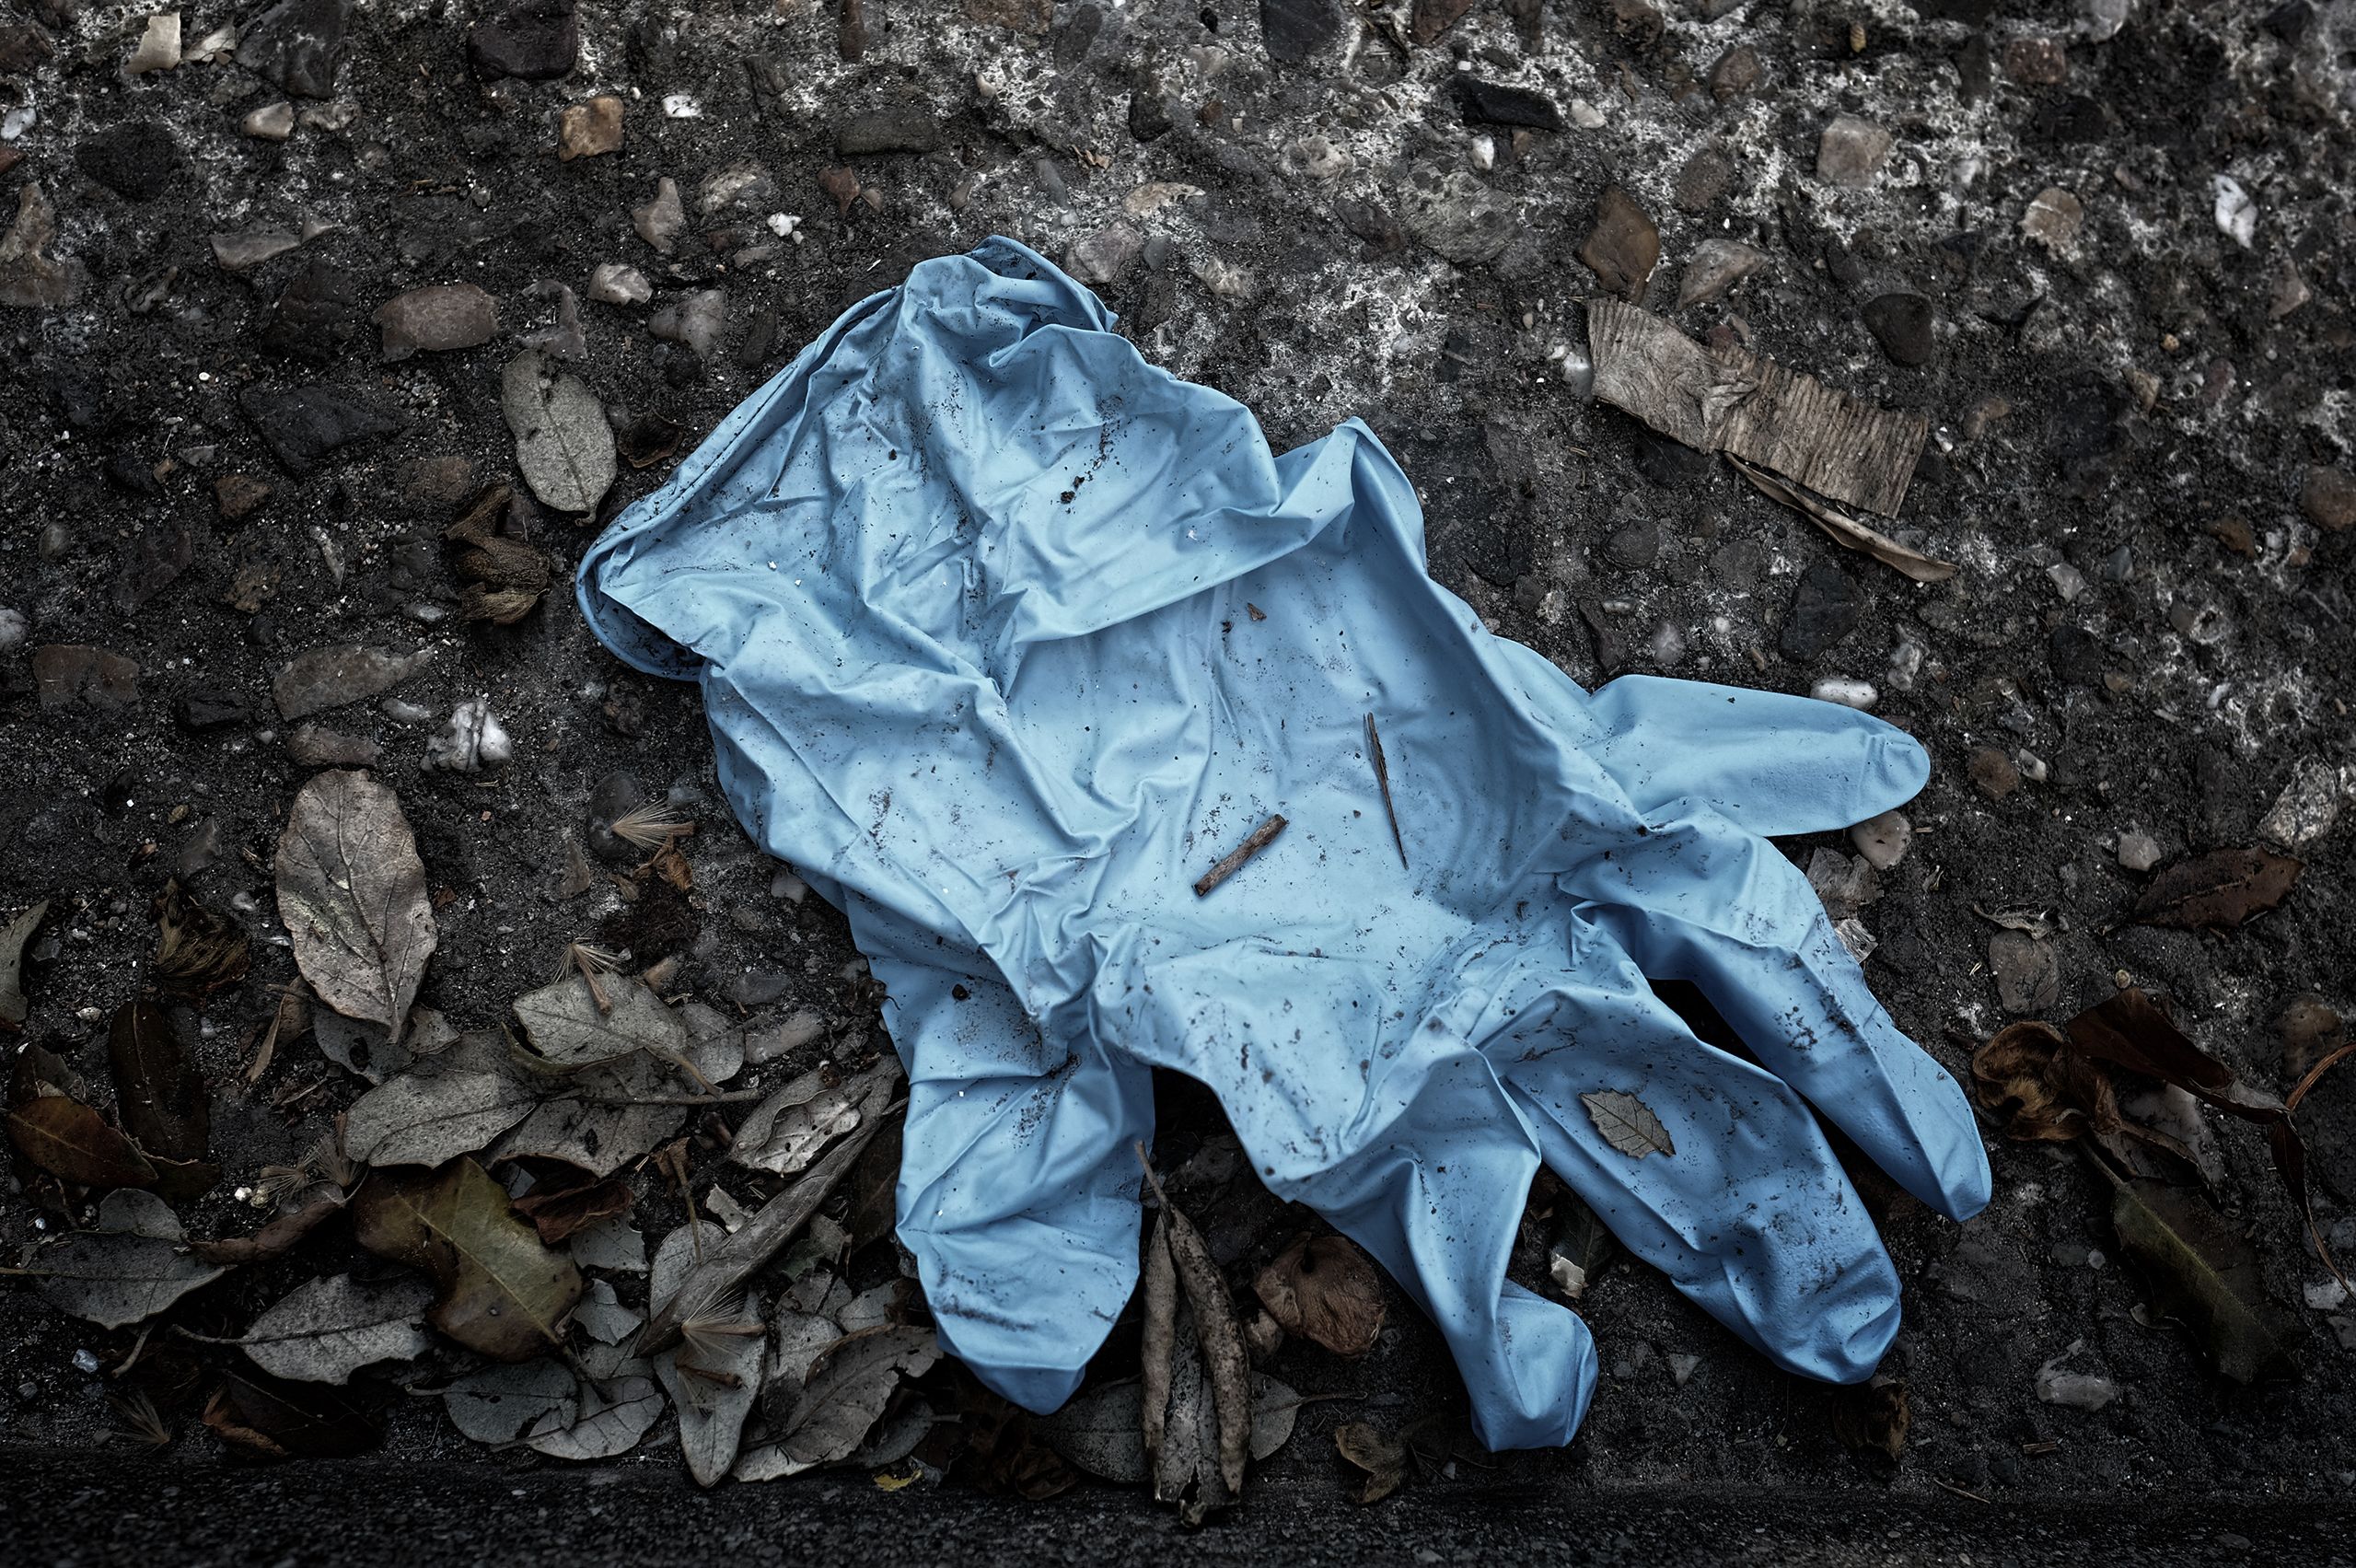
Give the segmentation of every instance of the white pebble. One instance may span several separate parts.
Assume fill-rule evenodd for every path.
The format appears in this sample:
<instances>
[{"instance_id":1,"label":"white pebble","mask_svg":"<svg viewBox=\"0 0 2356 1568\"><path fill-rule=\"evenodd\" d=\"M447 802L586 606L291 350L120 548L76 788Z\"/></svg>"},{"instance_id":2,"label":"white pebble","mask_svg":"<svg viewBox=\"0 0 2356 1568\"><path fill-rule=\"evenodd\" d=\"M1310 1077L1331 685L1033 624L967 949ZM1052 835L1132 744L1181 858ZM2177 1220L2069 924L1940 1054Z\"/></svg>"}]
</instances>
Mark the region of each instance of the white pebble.
<instances>
[{"instance_id":1,"label":"white pebble","mask_svg":"<svg viewBox=\"0 0 2356 1568\"><path fill-rule=\"evenodd\" d=\"M1840 704L1863 711L1871 709L1878 702L1878 691L1872 683L1856 679L1829 678L1816 682L1810 693L1816 700Z\"/></svg>"},{"instance_id":2,"label":"white pebble","mask_svg":"<svg viewBox=\"0 0 2356 1568\"><path fill-rule=\"evenodd\" d=\"M23 611L10 607L0 607L0 653L11 652L24 644L29 636L29 621Z\"/></svg>"},{"instance_id":3,"label":"white pebble","mask_svg":"<svg viewBox=\"0 0 2356 1568\"><path fill-rule=\"evenodd\" d=\"M2162 855L2161 846L2151 835L2139 831L2130 831L2119 838L2117 853L2118 863L2127 870L2139 874L2149 871L2157 865Z\"/></svg>"},{"instance_id":4,"label":"white pebble","mask_svg":"<svg viewBox=\"0 0 2356 1568\"><path fill-rule=\"evenodd\" d=\"M665 117L676 120L691 120L702 117L702 108L699 99L689 94L669 94L661 100Z\"/></svg>"},{"instance_id":5,"label":"white pebble","mask_svg":"<svg viewBox=\"0 0 2356 1568\"><path fill-rule=\"evenodd\" d=\"M1584 130L1600 130L1606 123L1606 117L1601 110L1584 99L1574 99L1569 108L1569 117L1573 125Z\"/></svg>"},{"instance_id":6,"label":"white pebble","mask_svg":"<svg viewBox=\"0 0 2356 1568\"><path fill-rule=\"evenodd\" d=\"M509 735L489 709L486 694L458 703L444 729L427 741L426 766L468 773L505 763L513 756L513 745Z\"/></svg>"},{"instance_id":7,"label":"white pebble","mask_svg":"<svg viewBox=\"0 0 2356 1568\"><path fill-rule=\"evenodd\" d=\"M2214 195L2214 218L2219 229L2246 250L2252 247L2258 215L2255 201L2233 177L2220 174L2211 178Z\"/></svg>"},{"instance_id":8,"label":"white pebble","mask_svg":"<svg viewBox=\"0 0 2356 1568\"><path fill-rule=\"evenodd\" d=\"M2067 563L2058 563L2048 568L2046 574L2064 601L2073 601L2085 590L2085 580L2082 573L2075 567Z\"/></svg>"},{"instance_id":9,"label":"white pebble","mask_svg":"<svg viewBox=\"0 0 2356 1568\"><path fill-rule=\"evenodd\" d=\"M1892 809L1854 825L1850 830L1851 842L1866 862L1877 870L1888 870L1899 864L1909 850L1912 833L1910 822L1901 812Z\"/></svg>"}]
</instances>

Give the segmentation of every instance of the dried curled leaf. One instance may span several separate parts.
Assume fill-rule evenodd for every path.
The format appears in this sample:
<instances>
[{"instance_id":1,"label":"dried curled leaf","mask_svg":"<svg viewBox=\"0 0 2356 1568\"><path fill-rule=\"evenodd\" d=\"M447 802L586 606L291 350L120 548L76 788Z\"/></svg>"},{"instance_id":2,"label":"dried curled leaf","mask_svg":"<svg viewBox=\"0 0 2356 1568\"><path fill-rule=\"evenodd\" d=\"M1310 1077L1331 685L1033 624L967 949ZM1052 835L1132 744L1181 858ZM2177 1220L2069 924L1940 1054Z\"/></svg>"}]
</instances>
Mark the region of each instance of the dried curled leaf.
<instances>
[{"instance_id":1,"label":"dried curled leaf","mask_svg":"<svg viewBox=\"0 0 2356 1568\"><path fill-rule=\"evenodd\" d=\"M1193 1525L1240 1496L1249 1456L1252 1418L1248 1353L1227 1283L1198 1230L1169 1199L1140 1143L1136 1152L1163 1206L1151 1245L1166 1261L1156 1261L1150 1251L1146 1266L1145 1405L1142 1416L1146 1449L1153 1462L1156 1500L1179 1504L1182 1518ZM1161 1275L1166 1266L1176 1290Z\"/></svg>"},{"instance_id":2,"label":"dried curled leaf","mask_svg":"<svg viewBox=\"0 0 2356 1568\"><path fill-rule=\"evenodd\" d=\"M24 1024L30 1007L22 987L22 958L25 947L47 912L48 903L44 900L0 927L0 1024L12 1029Z\"/></svg>"},{"instance_id":3,"label":"dried curled leaf","mask_svg":"<svg viewBox=\"0 0 2356 1568\"><path fill-rule=\"evenodd\" d=\"M1351 1423L1337 1429L1334 1435L1337 1449L1342 1458L1366 1474L1366 1479L1357 1500L1362 1504L1373 1504L1392 1493L1405 1480L1408 1451L1402 1443L1387 1436L1368 1423Z\"/></svg>"},{"instance_id":4,"label":"dried curled leaf","mask_svg":"<svg viewBox=\"0 0 2356 1568\"><path fill-rule=\"evenodd\" d=\"M153 1156L178 1162L201 1161L208 1151L211 1101L193 1060L193 1030L185 1027L186 1016L153 996L142 995L117 1010L110 1028L109 1057L120 1111L128 1131Z\"/></svg>"},{"instance_id":5,"label":"dried curled leaf","mask_svg":"<svg viewBox=\"0 0 2356 1568\"><path fill-rule=\"evenodd\" d=\"M433 1327L484 1356L509 1362L527 1360L554 1343L583 1287L580 1273L569 1259L546 1248L534 1230L516 1214L504 1190L471 1159L459 1159L435 1172L376 1171L353 1201L355 1237L371 1252L428 1271L441 1290L428 1316Z\"/></svg>"},{"instance_id":6,"label":"dried curled leaf","mask_svg":"<svg viewBox=\"0 0 2356 1568\"><path fill-rule=\"evenodd\" d=\"M1635 1096L1619 1089L1583 1093L1580 1098L1598 1132L1615 1151L1640 1159L1653 1153L1674 1156L1676 1150L1667 1132L1654 1111Z\"/></svg>"},{"instance_id":7,"label":"dried curled leaf","mask_svg":"<svg viewBox=\"0 0 2356 1568\"><path fill-rule=\"evenodd\" d=\"M437 943L424 869L412 834L393 792L361 772L332 770L315 775L296 796L275 860L280 916L291 938L298 966L319 997L341 1013L385 1025L391 1043L398 1043L426 964Z\"/></svg>"},{"instance_id":8,"label":"dried curled leaf","mask_svg":"<svg viewBox=\"0 0 2356 1568\"><path fill-rule=\"evenodd\" d=\"M145 1188L157 1181L157 1169L132 1141L90 1107L63 1096L42 1095L12 1108L6 1116L10 1141L29 1162L69 1182L94 1188Z\"/></svg>"},{"instance_id":9,"label":"dried curled leaf","mask_svg":"<svg viewBox=\"0 0 2356 1568\"><path fill-rule=\"evenodd\" d=\"M1835 1436L1851 1452L1880 1455L1894 1463L1902 1456L1911 1423L1910 1395L1904 1379L1879 1376L1865 1385L1837 1389L1833 1396L1831 1423Z\"/></svg>"},{"instance_id":10,"label":"dried curled leaf","mask_svg":"<svg viewBox=\"0 0 2356 1568\"><path fill-rule=\"evenodd\" d=\"M1948 580L1958 574L1958 565L1909 549L1807 491L1728 453L1729 461L1761 493L1805 515L1837 542L1883 563L1918 583L1931 584Z\"/></svg>"},{"instance_id":11,"label":"dried curled leaf","mask_svg":"<svg viewBox=\"0 0 2356 1568\"><path fill-rule=\"evenodd\" d=\"M1370 1260L1351 1240L1337 1235L1312 1237L1299 1235L1256 1277L1253 1287L1261 1303L1286 1332L1308 1339L1335 1353L1352 1358L1373 1350L1384 1323L1385 1309L1380 1279Z\"/></svg>"},{"instance_id":12,"label":"dried curled leaf","mask_svg":"<svg viewBox=\"0 0 2356 1568\"><path fill-rule=\"evenodd\" d=\"M2072 1073L2065 1063L2070 1053L2070 1041L2059 1029L2039 1020L2023 1020L2002 1028L1976 1051L1970 1065L1974 1098L2000 1121L2009 1139L2028 1142L2068 1142L2087 1131L2087 1114L2072 1086L2095 1087L2106 1094L2110 1086L2096 1074Z\"/></svg>"},{"instance_id":13,"label":"dried curled leaf","mask_svg":"<svg viewBox=\"0 0 2356 1568\"><path fill-rule=\"evenodd\" d=\"M2266 1300L2256 1254L2212 1207L2193 1191L2150 1180L2116 1181L2112 1219L2124 1250L2141 1266L2166 1309L2191 1329L2222 1376L2245 1385L2289 1365L2288 1336L2281 1318Z\"/></svg>"},{"instance_id":14,"label":"dried curled leaf","mask_svg":"<svg viewBox=\"0 0 2356 1568\"><path fill-rule=\"evenodd\" d=\"M236 922L202 905L170 880L154 903L158 925L158 947L149 970L149 980L167 996L192 1001L243 980L250 966L250 946L245 930Z\"/></svg>"},{"instance_id":15,"label":"dried curled leaf","mask_svg":"<svg viewBox=\"0 0 2356 1568\"><path fill-rule=\"evenodd\" d=\"M2304 867L2302 861L2264 847L2219 849L2165 868L2154 877L2136 904L2131 918L2137 923L2188 929L2229 930L2280 904L2295 885Z\"/></svg>"}]
</instances>

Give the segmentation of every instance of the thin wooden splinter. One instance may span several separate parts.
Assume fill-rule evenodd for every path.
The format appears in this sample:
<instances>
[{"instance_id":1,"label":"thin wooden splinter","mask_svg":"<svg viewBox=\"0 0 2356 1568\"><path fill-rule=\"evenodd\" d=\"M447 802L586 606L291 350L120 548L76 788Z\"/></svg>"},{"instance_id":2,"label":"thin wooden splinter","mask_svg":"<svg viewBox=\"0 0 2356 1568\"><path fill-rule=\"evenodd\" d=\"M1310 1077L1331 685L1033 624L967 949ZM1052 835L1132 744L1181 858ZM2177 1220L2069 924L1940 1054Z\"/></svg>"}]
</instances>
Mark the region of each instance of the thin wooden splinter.
<instances>
[{"instance_id":1,"label":"thin wooden splinter","mask_svg":"<svg viewBox=\"0 0 2356 1568\"><path fill-rule=\"evenodd\" d=\"M1261 824L1236 849L1221 860L1192 887L1198 897L1205 896L1228 878L1273 841L1287 825L1286 818L1275 814Z\"/></svg>"},{"instance_id":2,"label":"thin wooden splinter","mask_svg":"<svg viewBox=\"0 0 2356 1568\"><path fill-rule=\"evenodd\" d=\"M1364 719L1366 736L1374 771L1403 869L1410 869L1404 847L1403 839L1387 778L1387 769L1374 714L1368 712Z\"/></svg>"}]
</instances>

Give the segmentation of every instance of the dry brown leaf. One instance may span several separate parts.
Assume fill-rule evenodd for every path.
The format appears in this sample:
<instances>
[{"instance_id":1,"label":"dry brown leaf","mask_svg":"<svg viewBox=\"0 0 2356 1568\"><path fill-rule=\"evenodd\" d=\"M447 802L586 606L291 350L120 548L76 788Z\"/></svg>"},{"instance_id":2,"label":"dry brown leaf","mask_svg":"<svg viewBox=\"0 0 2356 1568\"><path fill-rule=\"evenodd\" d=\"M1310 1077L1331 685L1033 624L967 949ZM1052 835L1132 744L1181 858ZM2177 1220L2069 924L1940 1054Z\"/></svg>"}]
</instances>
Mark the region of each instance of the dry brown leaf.
<instances>
[{"instance_id":1,"label":"dry brown leaf","mask_svg":"<svg viewBox=\"0 0 2356 1568\"><path fill-rule=\"evenodd\" d=\"M22 1025L29 1016L29 1005L23 989L22 964L24 948L46 914L48 904L44 900L0 927L0 1025L13 1030Z\"/></svg>"},{"instance_id":2,"label":"dry brown leaf","mask_svg":"<svg viewBox=\"0 0 2356 1568\"><path fill-rule=\"evenodd\" d=\"M1164 1192L1141 1144L1136 1150L1163 1204L1164 1225L1160 1227L1173 1271L1192 1316L1196 1341L1216 1411L1216 1446L1220 1476L1229 1495L1240 1496L1249 1456L1251 1416L1248 1357L1230 1291L1199 1231Z\"/></svg>"},{"instance_id":3,"label":"dry brown leaf","mask_svg":"<svg viewBox=\"0 0 2356 1568\"><path fill-rule=\"evenodd\" d=\"M2191 1329L2221 1375L2245 1385L2288 1365L2289 1333L2281 1317L2267 1301L2256 1253L2198 1193L2150 1180L2121 1180L2096 1162L2114 1183L2113 1222L2124 1251L2141 1266L2165 1309Z\"/></svg>"},{"instance_id":4,"label":"dry brown leaf","mask_svg":"<svg viewBox=\"0 0 2356 1568\"><path fill-rule=\"evenodd\" d=\"M1916 582L1927 584L1947 581L1960 571L1955 563L1913 551L1806 491L1729 453L1729 462L1763 494L1803 513L1840 544L1882 562Z\"/></svg>"},{"instance_id":5,"label":"dry brown leaf","mask_svg":"<svg viewBox=\"0 0 2356 1568\"><path fill-rule=\"evenodd\" d=\"M1363 1504L1375 1504L1397 1490L1405 1480L1407 1455L1405 1445L1383 1434L1368 1423L1351 1423L1337 1429L1334 1434L1337 1450L1345 1460L1366 1474L1357 1500Z\"/></svg>"},{"instance_id":6,"label":"dry brown leaf","mask_svg":"<svg viewBox=\"0 0 2356 1568\"><path fill-rule=\"evenodd\" d=\"M1337 1354L1352 1357L1366 1354L1375 1346L1384 1322L1385 1307L1380 1279L1370 1260L1352 1242L1337 1234L1312 1238L1305 1234L1295 1237L1254 1280L1255 1294L1286 1332L1307 1338Z\"/></svg>"},{"instance_id":7,"label":"dry brown leaf","mask_svg":"<svg viewBox=\"0 0 2356 1568\"><path fill-rule=\"evenodd\" d=\"M2216 850L2161 870L2138 900L2131 917L2136 923L2188 929L2230 930L2281 903L2297 882L2304 863L2268 849L2254 846Z\"/></svg>"},{"instance_id":8,"label":"dry brown leaf","mask_svg":"<svg viewBox=\"0 0 2356 1568\"><path fill-rule=\"evenodd\" d=\"M1902 1455L1911 1425L1910 1399L1907 1384L1902 1378L1877 1376L1869 1384L1835 1389L1830 1422L1835 1436L1851 1451L1863 1454L1879 1454L1894 1464Z\"/></svg>"},{"instance_id":9,"label":"dry brown leaf","mask_svg":"<svg viewBox=\"0 0 2356 1568\"><path fill-rule=\"evenodd\" d=\"M1152 1231L1143 1268L1142 1295L1144 1313L1142 1344L1142 1428L1149 1469L1158 1467L1165 1439L1172 1372L1175 1360L1178 1288L1167 1241L1167 1210L1163 1211Z\"/></svg>"},{"instance_id":10,"label":"dry brown leaf","mask_svg":"<svg viewBox=\"0 0 2356 1568\"><path fill-rule=\"evenodd\" d=\"M110 1028L109 1058L119 1109L126 1128L148 1154L177 1162L201 1161L207 1152L210 1124L210 1098L193 1061L192 1028L184 1027L187 1017L154 996L142 995L118 1008Z\"/></svg>"},{"instance_id":11,"label":"dry brown leaf","mask_svg":"<svg viewBox=\"0 0 2356 1568\"><path fill-rule=\"evenodd\" d=\"M582 1289L582 1278L570 1259L549 1249L515 1212L505 1191L472 1159L458 1159L433 1173L408 1169L375 1172L353 1201L355 1237L370 1251L430 1272L441 1290L428 1318L435 1329L486 1357L512 1363L530 1359L554 1343Z\"/></svg>"},{"instance_id":12,"label":"dry brown leaf","mask_svg":"<svg viewBox=\"0 0 2356 1568\"><path fill-rule=\"evenodd\" d=\"M9 1137L18 1153L34 1165L67 1181L83 1186L105 1189L150 1187L157 1179L157 1169L132 1141L90 1107L63 1096L41 1095L10 1109L6 1117Z\"/></svg>"},{"instance_id":13,"label":"dry brown leaf","mask_svg":"<svg viewBox=\"0 0 2356 1568\"><path fill-rule=\"evenodd\" d=\"M1735 345L1706 346L1647 311L1600 295L1589 299L1587 317L1596 398L1631 414L1661 433L1700 451L1726 451L1834 501L1895 517L1902 504L1930 426L1924 414L1879 409Z\"/></svg>"},{"instance_id":14,"label":"dry brown leaf","mask_svg":"<svg viewBox=\"0 0 2356 1568\"><path fill-rule=\"evenodd\" d=\"M347 1016L382 1024L397 1044L436 937L422 860L394 793L362 772L330 770L314 776L297 795L279 846L276 865L278 908L304 976L321 1001Z\"/></svg>"},{"instance_id":15,"label":"dry brown leaf","mask_svg":"<svg viewBox=\"0 0 2356 1568\"><path fill-rule=\"evenodd\" d=\"M203 1261L222 1265L233 1265L273 1260L282 1256L327 1218L345 1207L342 1193L323 1192L309 1199L298 1209L272 1220L250 1236L190 1242L189 1251Z\"/></svg>"},{"instance_id":16,"label":"dry brown leaf","mask_svg":"<svg viewBox=\"0 0 2356 1568\"><path fill-rule=\"evenodd\" d=\"M1656 1115L1636 1096L1619 1089L1583 1093L1580 1098L1596 1129L1615 1151L1640 1159L1654 1153L1671 1156L1676 1153L1671 1138Z\"/></svg>"},{"instance_id":17,"label":"dry brown leaf","mask_svg":"<svg viewBox=\"0 0 2356 1568\"><path fill-rule=\"evenodd\" d=\"M155 900L154 911L158 923L158 947L147 974L153 984L167 996L193 1001L242 980L250 967L250 946L246 932L238 923L202 905L171 880Z\"/></svg>"}]
</instances>

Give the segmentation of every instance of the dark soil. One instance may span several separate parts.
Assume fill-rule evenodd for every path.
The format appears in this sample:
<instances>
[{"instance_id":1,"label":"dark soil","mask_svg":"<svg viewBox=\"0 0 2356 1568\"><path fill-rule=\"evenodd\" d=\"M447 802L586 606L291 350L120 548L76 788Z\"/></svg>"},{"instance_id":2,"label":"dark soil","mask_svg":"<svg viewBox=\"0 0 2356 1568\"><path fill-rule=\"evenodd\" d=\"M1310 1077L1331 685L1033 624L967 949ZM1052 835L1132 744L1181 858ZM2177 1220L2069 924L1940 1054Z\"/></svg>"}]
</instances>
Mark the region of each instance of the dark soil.
<instances>
[{"instance_id":1,"label":"dark soil","mask_svg":"<svg viewBox=\"0 0 2356 1568\"><path fill-rule=\"evenodd\" d=\"M2042 923L2060 984L2025 1006L2057 1022L2129 981L2167 997L2189 1035L2261 1086L2293 1081L2274 1021L2300 993L2356 1005L2347 821L2301 848L2305 871L2282 907L2222 935L2122 923L2147 879L2120 864L2122 836L2150 834L2162 861L2248 842L2303 760L2351 781L2356 539L2323 470L2355 465L2356 9L2132 0L2115 37L2088 36L2099 2L1483 0L1427 46L1336 1L866 0L855 61L831 2L581 8L578 59L553 79L481 79L466 45L475 6L387 0L353 14L326 102L302 99L289 140L240 133L282 91L228 60L124 77L144 12L11 0L0 37L0 224L37 181L86 280L71 302L0 310L0 604L30 622L0 659L0 913L52 900L29 965L27 1036L104 1081L106 1018L134 991L168 877L245 922L261 954L251 979L206 1008L203 1053L224 1181L180 1213L192 1235L251 1229L235 1190L310 1144L363 1086L301 1040L245 1089L251 1035L293 969L270 889L277 831L301 780L270 684L294 654L338 643L435 656L397 691L315 721L373 742L421 840L441 936L423 997L465 1028L493 1024L582 936L683 956L679 988L767 1017L817 1008L841 1052L879 1027L839 917L788 890L726 816L695 692L627 672L586 631L564 575L604 518L660 482L676 456L629 468L596 518L529 507L516 529L558 564L557 589L513 627L463 623L441 533L474 485L516 476L498 378L524 336L557 324L542 279L582 294L583 377L643 457L669 420L693 443L849 303L995 231L1062 259L1145 245L1102 289L1150 359L1248 403L1282 447L1363 415L1422 487L1435 577L1587 685L1634 669L1805 692L1822 679L1863 679L1935 759L1908 853L1859 918L1879 943L1866 972L1900 1023L1952 1069L2006 1017L1989 960L1998 913ZM1651 1486L1994 1497L2325 1499L2356 1483L2348 1317L2247 1127L2213 1121L2219 1202L2261 1252L2266 1291L2293 1319L2300 1372L2243 1388L2219 1378L2118 1255L2105 1188L2070 1149L1999 1143L1995 1203L1961 1229L1863 1178L1909 1293L1889 1373L1908 1385L1912 1438L1895 1467L1837 1440L1834 1393L1777 1374L1655 1278L1623 1262L1587 1294L1606 1384L1567 1451L1462 1458L1416 1489L1523 1487L1556 1504ZM1963 569L1920 587L1587 395L1581 249L1613 183L1659 227L1646 307L1932 424L1897 535ZM1382 1345L1359 1364L1292 1345L1271 1368L1305 1391L1334 1391L1254 1484L1335 1504L1349 1485L1328 1434L1344 1421L1461 1423L1462 1392L1434 1335L1396 1297ZM104 1376L134 1344L0 1293L0 1400L13 1441L79 1448L115 1424ZM621 770L694 815L694 892L675 909L559 894L599 783ZM493 342L385 363L371 312L408 288L458 281L498 301ZM2356 1251L2356 1080L2327 1080L2307 1114L2325 1232ZM1463 173L1502 207L1461 266L1402 230L1417 170ZM350 1245L331 1237L191 1298L171 1321L224 1335ZM41 700L31 650L64 644L136 661L135 701ZM515 738L513 761L474 774L426 769L426 737L478 693ZM1895 150L1863 189L1817 179L1818 135L1843 112L1893 132ZM1770 259L1720 299L1677 310L1678 277L1705 238L1744 239ZM1290 1234L1272 1204L1209 1192L1237 1280ZM507 1468L394 1390L392 1456ZM558 111L609 90L626 102L621 151L560 161ZM727 319L707 354L651 335L646 316L702 288L724 292ZM690 223L668 257L632 229L661 176L678 181ZM2058 1359L2120 1390L2098 1411L2041 1401L2038 1371ZM210 237L309 226L301 247L233 273ZM0 1207L12 1244L60 1224L21 1166ZM2075 195L2083 228L2050 248L2021 227L2047 187ZM355 395L367 414L297 420L263 394L319 386ZM592 303L586 276L609 261L645 273L652 307ZM1463 77L1544 94L1562 129L1515 128L1524 99L1454 91ZM1161 1156L1172 1167L1216 1125L1181 1092ZM2250 247L2220 231L2216 175L2257 203ZM181 11L188 48L253 17L220 5ZM1756 52L1757 87L1721 98L1710 81L1734 48ZM656 1237L681 1212L651 1179L639 1224ZM731 204L712 177L749 162L765 181ZM223 504L236 475L269 487L250 511ZM662 1426L637 1464L679 1472ZM0 288L40 282L0 247ZM180 1405L181 1453L215 1447Z\"/></svg>"}]
</instances>

